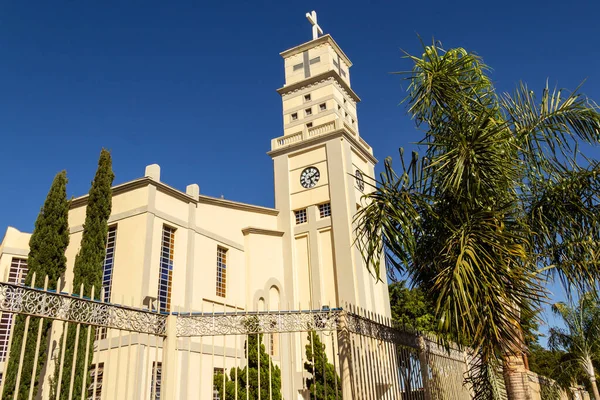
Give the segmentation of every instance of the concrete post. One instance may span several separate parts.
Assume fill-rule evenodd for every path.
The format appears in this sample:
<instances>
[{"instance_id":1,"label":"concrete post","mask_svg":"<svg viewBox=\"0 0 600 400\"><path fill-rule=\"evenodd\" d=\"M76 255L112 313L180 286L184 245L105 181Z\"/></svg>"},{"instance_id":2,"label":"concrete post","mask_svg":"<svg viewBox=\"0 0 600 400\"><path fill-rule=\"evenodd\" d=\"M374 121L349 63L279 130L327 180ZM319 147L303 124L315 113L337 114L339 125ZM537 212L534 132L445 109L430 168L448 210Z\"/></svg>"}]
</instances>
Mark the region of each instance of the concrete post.
<instances>
[{"instance_id":1,"label":"concrete post","mask_svg":"<svg viewBox=\"0 0 600 400\"><path fill-rule=\"evenodd\" d=\"M161 397L167 399L175 399L176 397L177 384L175 372L176 372L177 354L176 346L177 342L176 329L176 316L171 314L167 317L166 328L166 336L163 341L162 381L161 393Z\"/></svg>"},{"instance_id":2,"label":"concrete post","mask_svg":"<svg viewBox=\"0 0 600 400\"><path fill-rule=\"evenodd\" d=\"M418 346L420 366L422 380L424 392L424 400L432 400L431 389L429 382L428 362L427 351L425 340L423 336L418 336L417 340Z\"/></svg>"},{"instance_id":3,"label":"concrete post","mask_svg":"<svg viewBox=\"0 0 600 400\"><path fill-rule=\"evenodd\" d=\"M353 399L352 383L351 346L350 333L347 327L346 311L340 316L340 323L337 332L340 375L342 390L342 397L345 399Z\"/></svg>"}]
</instances>

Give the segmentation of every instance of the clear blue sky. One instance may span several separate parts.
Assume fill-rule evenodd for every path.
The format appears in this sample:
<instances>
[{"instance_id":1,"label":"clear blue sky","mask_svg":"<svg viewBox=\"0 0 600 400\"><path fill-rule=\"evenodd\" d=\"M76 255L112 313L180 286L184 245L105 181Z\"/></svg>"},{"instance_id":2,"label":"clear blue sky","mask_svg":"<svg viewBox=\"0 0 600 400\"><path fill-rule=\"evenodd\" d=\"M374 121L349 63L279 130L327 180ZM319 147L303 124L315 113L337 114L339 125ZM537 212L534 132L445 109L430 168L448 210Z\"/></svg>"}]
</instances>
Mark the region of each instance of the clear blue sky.
<instances>
[{"instance_id":1,"label":"clear blue sky","mask_svg":"<svg viewBox=\"0 0 600 400\"><path fill-rule=\"evenodd\" d=\"M538 92L546 81L571 89L587 78L583 91L600 102L599 3L592 1L505 1L501 3L474 1L361 1L329 2L172 1L82 2L57 0L50 2L1 2L0 7L0 176L0 231L8 225L30 232L55 172L66 169L69 179L68 194L78 196L87 193L101 147L112 150L116 184L142 176L146 164L157 163L162 167L162 181L182 190L190 183L198 183L203 194L273 207L272 163L267 154L271 139L282 134L281 101L275 90L283 85L283 62L278 53L312 38L310 27L303 14L315 8L323 30L333 36L353 62L352 85L363 101L358 107L361 135L372 145L380 161L420 138L400 102L405 86L399 77L389 72L411 68L399 49L421 54L417 33L427 40L434 36L447 47L462 47L478 52L493 69L493 78L499 91L510 91L522 79Z\"/></svg>"}]
</instances>

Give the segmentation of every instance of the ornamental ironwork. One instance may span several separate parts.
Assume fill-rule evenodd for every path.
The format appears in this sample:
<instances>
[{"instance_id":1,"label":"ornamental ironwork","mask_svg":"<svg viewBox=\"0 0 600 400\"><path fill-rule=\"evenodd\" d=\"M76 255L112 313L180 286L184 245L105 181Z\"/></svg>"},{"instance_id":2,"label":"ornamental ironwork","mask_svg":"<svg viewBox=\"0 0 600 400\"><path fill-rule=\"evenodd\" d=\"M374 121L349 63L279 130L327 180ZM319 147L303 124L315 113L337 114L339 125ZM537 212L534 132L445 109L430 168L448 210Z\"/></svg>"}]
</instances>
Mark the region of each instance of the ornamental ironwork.
<instances>
[{"instance_id":1,"label":"ornamental ironwork","mask_svg":"<svg viewBox=\"0 0 600 400\"><path fill-rule=\"evenodd\" d=\"M182 337L226 335L235 335L302 332L313 331L333 331L339 328L343 311L339 308L329 310L267 312L250 312L246 313L226 312L222 313L182 314L178 315L176 323L177 336Z\"/></svg>"},{"instance_id":2,"label":"ornamental ironwork","mask_svg":"<svg viewBox=\"0 0 600 400\"><path fill-rule=\"evenodd\" d=\"M346 313L346 322L348 331L355 334L372 337L372 338L415 348L419 347L418 346L417 338L419 337L416 333L401 329L374 321L368 318L349 312L350 313Z\"/></svg>"},{"instance_id":3,"label":"ornamental ironwork","mask_svg":"<svg viewBox=\"0 0 600 400\"><path fill-rule=\"evenodd\" d=\"M156 335L161 336L166 336L166 315L129 307L105 303L72 295L58 293L7 283L0 282L0 311L22 314L70 322Z\"/></svg>"}]
</instances>

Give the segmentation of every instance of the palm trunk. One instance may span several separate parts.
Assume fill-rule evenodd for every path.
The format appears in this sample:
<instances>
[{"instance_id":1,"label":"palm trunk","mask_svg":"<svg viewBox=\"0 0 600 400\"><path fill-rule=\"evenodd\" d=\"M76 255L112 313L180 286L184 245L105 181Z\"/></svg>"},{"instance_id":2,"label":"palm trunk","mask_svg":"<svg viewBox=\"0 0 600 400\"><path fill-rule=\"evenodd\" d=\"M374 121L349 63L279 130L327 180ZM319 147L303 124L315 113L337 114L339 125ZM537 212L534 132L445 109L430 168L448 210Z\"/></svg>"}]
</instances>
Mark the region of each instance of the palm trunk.
<instances>
[{"instance_id":1,"label":"palm trunk","mask_svg":"<svg viewBox=\"0 0 600 400\"><path fill-rule=\"evenodd\" d=\"M600 400L600 394L598 390L596 379L595 377L590 377L590 380L594 396L595 400Z\"/></svg>"},{"instance_id":2,"label":"palm trunk","mask_svg":"<svg viewBox=\"0 0 600 400\"><path fill-rule=\"evenodd\" d=\"M525 348L523 330L517 319L513 325L513 338L517 338L514 342L508 343L504 358L503 368L504 378L507 396L509 400L531 400L532 397L529 385L529 380L527 374L528 369L525 364L524 358ZM513 304L515 308L515 314L519 316L520 310L517 306Z\"/></svg>"},{"instance_id":3,"label":"palm trunk","mask_svg":"<svg viewBox=\"0 0 600 400\"><path fill-rule=\"evenodd\" d=\"M531 398L530 390L527 377L527 371L522 356L518 355L506 355L504 361L504 378L508 400L530 400Z\"/></svg>"},{"instance_id":4,"label":"palm trunk","mask_svg":"<svg viewBox=\"0 0 600 400\"><path fill-rule=\"evenodd\" d=\"M586 365L585 366L586 371L588 374L592 388L595 400L600 400L600 394L598 390L595 373L595 370L592 361L590 357L586 357L585 360Z\"/></svg>"}]
</instances>

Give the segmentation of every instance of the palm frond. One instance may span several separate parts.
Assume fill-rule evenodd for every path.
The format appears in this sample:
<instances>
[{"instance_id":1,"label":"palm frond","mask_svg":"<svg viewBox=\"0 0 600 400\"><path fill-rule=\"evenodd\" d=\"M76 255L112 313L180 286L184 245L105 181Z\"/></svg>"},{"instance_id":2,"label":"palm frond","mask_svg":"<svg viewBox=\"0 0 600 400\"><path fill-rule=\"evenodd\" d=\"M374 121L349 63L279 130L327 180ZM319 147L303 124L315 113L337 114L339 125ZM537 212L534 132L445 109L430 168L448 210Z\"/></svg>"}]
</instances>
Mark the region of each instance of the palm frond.
<instances>
[{"instance_id":1,"label":"palm frond","mask_svg":"<svg viewBox=\"0 0 600 400\"><path fill-rule=\"evenodd\" d=\"M417 237L422 229L420 225L420 214L429 209L426 197L417 189L423 178L423 166L426 160L419 159L418 154L414 153L407 167L404 162L403 151L401 148L400 152L403 170L399 176L393 171L391 158L384 161L384 170L374 191L365 197L365 206L360 209L355 216L356 229L355 234L355 243L361 251L367 268L371 274L379 279L382 258L385 254L387 263L396 271L402 273L405 265L410 264L416 247ZM389 273L394 274L390 269Z\"/></svg>"},{"instance_id":2,"label":"palm frond","mask_svg":"<svg viewBox=\"0 0 600 400\"><path fill-rule=\"evenodd\" d=\"M535 234L532 241L533 249L544 274L556 277L562 281L565 287L575 287L581 292L594 290L600 279L600 163L593 162L586 168L577 166L570 168L555 166L546 179L532 182L527 212L530 227Z\"/></svg>"},{"instance_id":3,"label":"palm frond","mask_svg":"<svg viewBox=\"0 0 600 400\"><path fill-rule=\"evenodd\" d=\"M577 139L593 144L600 144L600 115L598 105L576 90L568 95L563 97L563 90L550 90L547 83L538 104L535 94L522 82L512 96L506 93L500 99L505 118L520 145L528 151L523 152L526 162L537 168L544 169L547 163L548 156L571 158L576 150Z\"/></svg>"}]
</instances>

